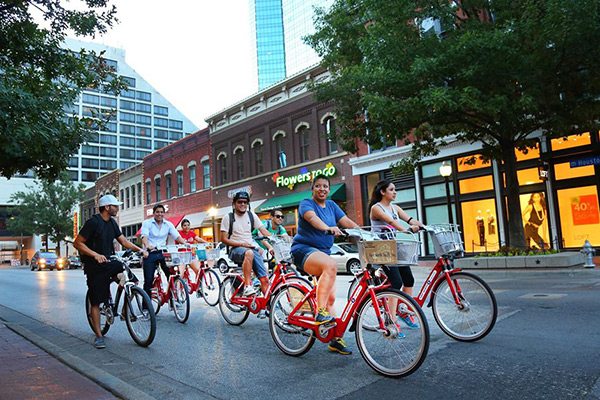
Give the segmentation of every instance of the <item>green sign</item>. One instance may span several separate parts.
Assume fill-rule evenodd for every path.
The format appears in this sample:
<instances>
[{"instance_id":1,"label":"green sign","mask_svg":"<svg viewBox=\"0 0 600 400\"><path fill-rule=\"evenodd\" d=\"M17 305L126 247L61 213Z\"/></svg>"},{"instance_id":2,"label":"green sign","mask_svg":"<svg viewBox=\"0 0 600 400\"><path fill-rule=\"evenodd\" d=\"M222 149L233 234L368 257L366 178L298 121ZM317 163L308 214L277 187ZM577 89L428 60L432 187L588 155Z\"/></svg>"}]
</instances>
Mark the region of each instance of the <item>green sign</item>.
<instances>
[{"instance_id":1,"label":"green sign","mask_svg":"<svg viewBox=\"0 0 600 400\"><path fill-rule=\"evenodd\" d=\"M334 165L330 161L323 169L309 170L305 167L300 170L298 174L290 176L282 175L278 173L274 174L272 178L276 185L276 187L288 187L291 191L295 185L301 183L308 182L312 181L315 176L319 175L323 175L327 177L330 177L336 174L337 171Z\"/></svg>"}]
</instances>

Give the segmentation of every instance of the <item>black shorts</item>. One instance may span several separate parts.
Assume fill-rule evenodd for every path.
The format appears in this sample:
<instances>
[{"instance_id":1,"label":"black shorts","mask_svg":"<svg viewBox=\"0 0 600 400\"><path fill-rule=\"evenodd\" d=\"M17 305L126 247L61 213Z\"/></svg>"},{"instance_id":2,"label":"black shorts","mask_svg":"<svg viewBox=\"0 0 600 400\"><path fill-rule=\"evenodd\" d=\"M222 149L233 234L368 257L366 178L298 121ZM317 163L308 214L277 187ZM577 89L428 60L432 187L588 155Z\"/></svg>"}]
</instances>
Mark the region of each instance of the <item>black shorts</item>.
<instances>
[{"instance_id":1,"label":"black shorts","mask_svg":"<svg viewBox=\"0 0 600 400\"><path fill-rule=\"evenodd\" d=\"M89 290L91 303L93 305L98 305L107 301L110 295L110 284L113 278L119 273L124 271L124 269L121 262L115 260L107 263L99 264L94 263L85 265L85 273L87 277L87 285Z\"/></svg>"}]
</instances>

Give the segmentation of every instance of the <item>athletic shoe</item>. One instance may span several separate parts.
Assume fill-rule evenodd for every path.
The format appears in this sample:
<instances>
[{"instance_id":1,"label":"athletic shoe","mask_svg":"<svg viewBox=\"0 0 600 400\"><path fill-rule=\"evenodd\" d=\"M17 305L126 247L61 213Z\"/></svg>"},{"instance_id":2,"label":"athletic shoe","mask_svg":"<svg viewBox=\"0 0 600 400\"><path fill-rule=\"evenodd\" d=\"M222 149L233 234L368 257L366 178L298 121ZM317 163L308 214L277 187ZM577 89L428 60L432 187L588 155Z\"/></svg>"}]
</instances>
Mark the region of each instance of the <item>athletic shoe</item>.
<instances>
[{"instance_id":1,"label":"athletic shoe","mask_svg":"<svg viewBox=\"0 0 600 400\"><path fill-rule=\"evenodd\" d=\"M267 310L263 309L258 312L257 317L260 319L264 319L268 317L268 313Z\"/></svg>"},{"instance_id":2,"label":"athletic shoe","mask_svg":"<svg viewBox=\"0 0 600 400\"><path fill-rule=\"evenodd\" d=\"M402 321L410 328L415 329L419 328L419 324L417 323L415 318L411 315L407 314L400 314L399 316Z\"/></svg>"},{"instance_id":3,"label":"athletic shoe","mask_svg":"<svg viewBox=\"0 0 600 400\"><path fill-rule=\"evenodd\" d=\"M96 337L94 341L94 345L96 349L103 349L106 347L105 342L103 337Z\"/></svg>"},{"instance_id":4,"label":"athletic shoe","mask_svg":"<svg viewBox=\"0 0 600 400\"><path fill-rule=\"evenodd\" d=\"M322 307L318 309L318 311L317 315L315 319L318 324L328 323L331 322L335 321L335 318L332 316L330 314L324 307Z\"/></svg>"},{"instance_id":5,"label":"athletic shoe","mask_svg":"<svg viewBox=\"0 0 600 400\"><path fill-rule=\"evenodd\" d=\"M352 354L352 351L346 346L345 341L341 338L335 338L328 344L328 349L333 352L337 352L343 355L348 355Z\"/></svg>"},{"instance_id":6,"label":"athletic shoe","mask_svg":"<svg viewBox=\"0 0 600 400\"><path fill-rule=\"evenodd\" d=\"M244 297L248 297L256 294L257 293L256 289L252 286L250 285L246 285L243 291L243 295Z\"/></svg>"}]
</instances>

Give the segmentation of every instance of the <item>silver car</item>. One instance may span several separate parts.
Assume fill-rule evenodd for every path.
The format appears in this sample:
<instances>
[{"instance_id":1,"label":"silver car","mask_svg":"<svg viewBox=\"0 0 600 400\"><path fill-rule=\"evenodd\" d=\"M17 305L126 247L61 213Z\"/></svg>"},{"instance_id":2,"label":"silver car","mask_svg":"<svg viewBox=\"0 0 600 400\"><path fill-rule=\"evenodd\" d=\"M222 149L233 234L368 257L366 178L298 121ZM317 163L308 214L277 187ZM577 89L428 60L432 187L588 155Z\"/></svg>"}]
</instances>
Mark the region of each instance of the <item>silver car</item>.
<instances>
[{"instance_id":1,"label":"silver car","mask_svg":"<svg viewBox=\"0 0 600 400\"><path fill-rule=\"evenodd\" d=\"M352 243L335 243L331 248L331 256L336 260L338 272L346 272L352 274L358 273L361 269L361 265L359 259L358 249L356 244Z\"/></svg>"}]
</instances>

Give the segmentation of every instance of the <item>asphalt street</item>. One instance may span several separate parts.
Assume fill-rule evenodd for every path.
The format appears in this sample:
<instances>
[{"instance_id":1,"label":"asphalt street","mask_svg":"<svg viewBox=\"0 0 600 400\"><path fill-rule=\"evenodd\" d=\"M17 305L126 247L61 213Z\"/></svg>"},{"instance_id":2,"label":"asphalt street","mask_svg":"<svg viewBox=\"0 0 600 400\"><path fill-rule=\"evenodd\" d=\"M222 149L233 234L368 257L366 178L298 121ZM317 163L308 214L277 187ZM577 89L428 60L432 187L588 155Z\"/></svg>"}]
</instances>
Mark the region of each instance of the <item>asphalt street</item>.
<instances>
[{"instance_id":1,"label":"asphalt street","mask_svg":"<svg viewBox=\"0 0 600 400\"><path fill-rule=\"evenodd\" d=\"M131 339L123 321L117 321L107 335L107 350L96 350L91 345L93 337L84 313L85 279L81 270L32 272L27 269L0 269L0 317L18 330L54 347L54 351L83 371L102 372L123 388L121 397L133 398L141 396L178 399L193 398L239 399L256 398L290 399L385 398L409 397L428 399L451 398L480 399L600 399L600 318L600 269L493 271L474 271L491 285L498 299L499 315L497 325L489 336L477 343L461 343L448 338L437 327L429 309L425 309L431 331L431 344L428 356L421 368L411 376L398 380L382 377L370 369L359 354L353 335L347 333L346 340L355 353L349 357L329 353L324 344L317 342L310 352L299 358L286 356L277 349L271 338L266 320L259 320L253 314L242 327L229 326L221 317L217 307L208 307L201 299L192 298L192 314L187 324L180 324L166 308L159 313L157 338L149 348L138 347ZM337 307L343 306L350 276L339 276ZM418 288L428 271L425 267L414 268Z\"/></svg>"}]
</instances>

